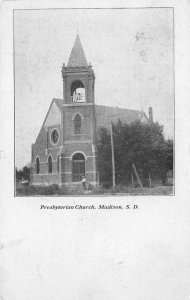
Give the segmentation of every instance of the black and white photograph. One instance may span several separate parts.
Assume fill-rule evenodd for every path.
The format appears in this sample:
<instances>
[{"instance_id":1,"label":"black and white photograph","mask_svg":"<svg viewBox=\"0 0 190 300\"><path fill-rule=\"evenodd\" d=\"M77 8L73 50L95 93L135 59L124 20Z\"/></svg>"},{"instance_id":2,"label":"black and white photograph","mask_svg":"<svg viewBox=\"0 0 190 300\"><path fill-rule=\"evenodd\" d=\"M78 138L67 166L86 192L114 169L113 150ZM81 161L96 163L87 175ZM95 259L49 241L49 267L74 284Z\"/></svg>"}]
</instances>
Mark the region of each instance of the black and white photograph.
<instances>
[{"instance_id":1,"label":"black and white photograph","mask_svg":"<svg viewBox=\"0 0 190 300\"><path fill-rule=\"evenodd\" d=\"M0 299L9 300L182 300L190 300L190 200L190 138L189 134L190 94L190 40L189 36L190 20L189 0L130 1L126 0L48 0L44 1L22 0L3 0L0 7L0 57L0 248L1 252L0 271Z\"/></svg>"},{"instance_id":2,"label":"black and white photograph","mask_svg":"<svg viewBox=\"0 0 190 300\"><path fill-rule=\"evenodd\" d=\"M132 9L72 9L14 10L15 124L15 145L16 195L76 195L81 194L94 195L123 193L128 194L158 194L162 195L173 194L173 180L174 102L174 53L173 8L136 8Z\"/></svg>"}]
</instances>

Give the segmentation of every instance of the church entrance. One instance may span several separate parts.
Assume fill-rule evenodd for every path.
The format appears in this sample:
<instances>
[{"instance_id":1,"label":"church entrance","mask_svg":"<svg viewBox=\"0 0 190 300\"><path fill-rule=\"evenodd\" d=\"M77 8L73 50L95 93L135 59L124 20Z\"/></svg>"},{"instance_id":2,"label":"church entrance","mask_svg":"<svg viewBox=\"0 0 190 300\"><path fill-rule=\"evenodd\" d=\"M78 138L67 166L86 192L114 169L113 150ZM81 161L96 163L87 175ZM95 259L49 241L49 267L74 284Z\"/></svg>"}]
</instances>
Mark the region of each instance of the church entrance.
<instances>
[{"instance_id":1,"label":"church entrance","mask_svg":"<svg viewBox=\"0 0 190 300\"><path fill-rule=\"evenodd\" d=\"M85 159L84 155L80 153L77 153L73 156L72 161L72 181L74 182L78 182L82 180L82 176L85 176Z\"/></svg>"}]
</instances>

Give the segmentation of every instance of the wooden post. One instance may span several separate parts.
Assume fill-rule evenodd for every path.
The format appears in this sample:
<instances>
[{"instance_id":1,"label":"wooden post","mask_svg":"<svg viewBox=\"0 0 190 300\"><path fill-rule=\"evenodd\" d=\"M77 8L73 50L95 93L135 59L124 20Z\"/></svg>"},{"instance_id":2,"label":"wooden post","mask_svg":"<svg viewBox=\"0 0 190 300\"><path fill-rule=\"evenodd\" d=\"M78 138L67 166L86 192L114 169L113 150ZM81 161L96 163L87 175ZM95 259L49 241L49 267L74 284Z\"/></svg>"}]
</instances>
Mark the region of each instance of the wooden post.
<instances>
[{"instance_id":1,"label":"wooden post","mask_svg":"<svg viewBox=\"0 0 190 300\"><path fill-rule=\"evenodd\" d=\"M132 188L134 188L134 180L132 170L131 172L131 176L132 184Z\"/></svg>"},{"instance_id":2,"label":"wooden post","mask_svg":"<svg viewBox=\"0 0 190 300\"><path fill-rule=\"evenodd\" d=\"M113 138L112 123L111 121L110 125L111 137L111 144L112 160L112 180L113 190L115 190L115 166L114 151Z\"/></svg>"},{"instance_id":3,"label":"wooden post","mask_svg":"<svg viewBox=\"0 0 190 300\"><path fill-rule=\"evenodd\" d=\"M134 164L132 164L133 169L135 174L137 178L138 183L143 190L143 186L141 181L138 175L136 168Z\"/></svg>"}]
</instances>

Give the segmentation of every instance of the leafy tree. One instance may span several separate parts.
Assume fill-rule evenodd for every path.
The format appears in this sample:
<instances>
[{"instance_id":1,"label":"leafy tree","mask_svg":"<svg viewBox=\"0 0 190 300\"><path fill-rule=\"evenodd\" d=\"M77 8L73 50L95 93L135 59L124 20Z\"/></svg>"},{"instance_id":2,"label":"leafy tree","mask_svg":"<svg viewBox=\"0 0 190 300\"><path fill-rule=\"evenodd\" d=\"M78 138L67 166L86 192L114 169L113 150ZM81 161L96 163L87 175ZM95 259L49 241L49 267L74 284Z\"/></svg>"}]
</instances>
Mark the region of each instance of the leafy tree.
<instances>
[{"instance_id":1,"label":"leafy tree","mask_svg":"<svg viewBox=\"0 0 190 300\"><path fill-rule=\"evenodd\" d=\"M16 170L16 181L18 182L22 180L22 179L30 181L30 168L26 166L24 166L21 170L17 170L17 167Z\"/></svg>"},{"instance_id":2,"label":"leafy tree","mask_svg":"<svg viewBox=\"0 0 190 300\"><path fill-rule=\"evenodd\" d=\"M130 124L127 124L120 121L113 125L114 154L115 160L116 183L125 184L131 180L132 164L136 166L138 173L142 180L148 178L150 173L151 178L160 178L165 185L167 176L166 178L167 171L173 169L173 140L165 140L163 133L163 127L157 123L151 124L152 125L142 123L138 121ZM99 164L100 182L110 185L112 182L112 171L111 152L110 133L104 128L99 128L99 139L98 148Z\"/></svg>"}]
</instances>

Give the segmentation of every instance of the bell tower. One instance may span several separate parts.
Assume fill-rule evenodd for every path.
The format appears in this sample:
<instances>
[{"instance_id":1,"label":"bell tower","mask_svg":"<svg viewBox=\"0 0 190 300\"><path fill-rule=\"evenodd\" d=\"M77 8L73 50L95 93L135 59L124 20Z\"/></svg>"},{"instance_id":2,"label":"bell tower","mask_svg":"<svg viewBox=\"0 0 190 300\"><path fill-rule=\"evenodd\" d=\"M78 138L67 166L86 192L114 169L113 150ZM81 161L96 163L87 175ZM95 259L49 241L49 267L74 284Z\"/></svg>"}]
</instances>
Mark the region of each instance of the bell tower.
<instances>
[{"instance_id":1,"label":"bell tower","mask_svg":"<svg viewBox=\"0 0 190 300\"><path fill-rule=\"evenodd\" d=\"M63 144L62 167L63 175L62 182L71 182L76 183L82 181L82 176L86 177L87 181L97 185L98 172L97 171L97 158L96 135L95 103L94 94L95 75L90 62L88 65L84 52L78 33L77 34L67 65L63 64L62 70L63 86Z\"/></svg>"},{"instance_id":2,"label":"bell tower","mask_svg":"<svg viewBox=\"0 0 190 300\"><path fill-rule=\"evenodd\" d=\"M95 77L94 72L90 63L88 65L80 39L78 33L77 35L68 61L67 68L64 63L62 68L63 86L63 99L64 103L94 103L94 87Z\"/></svg>"}]
</instances>

